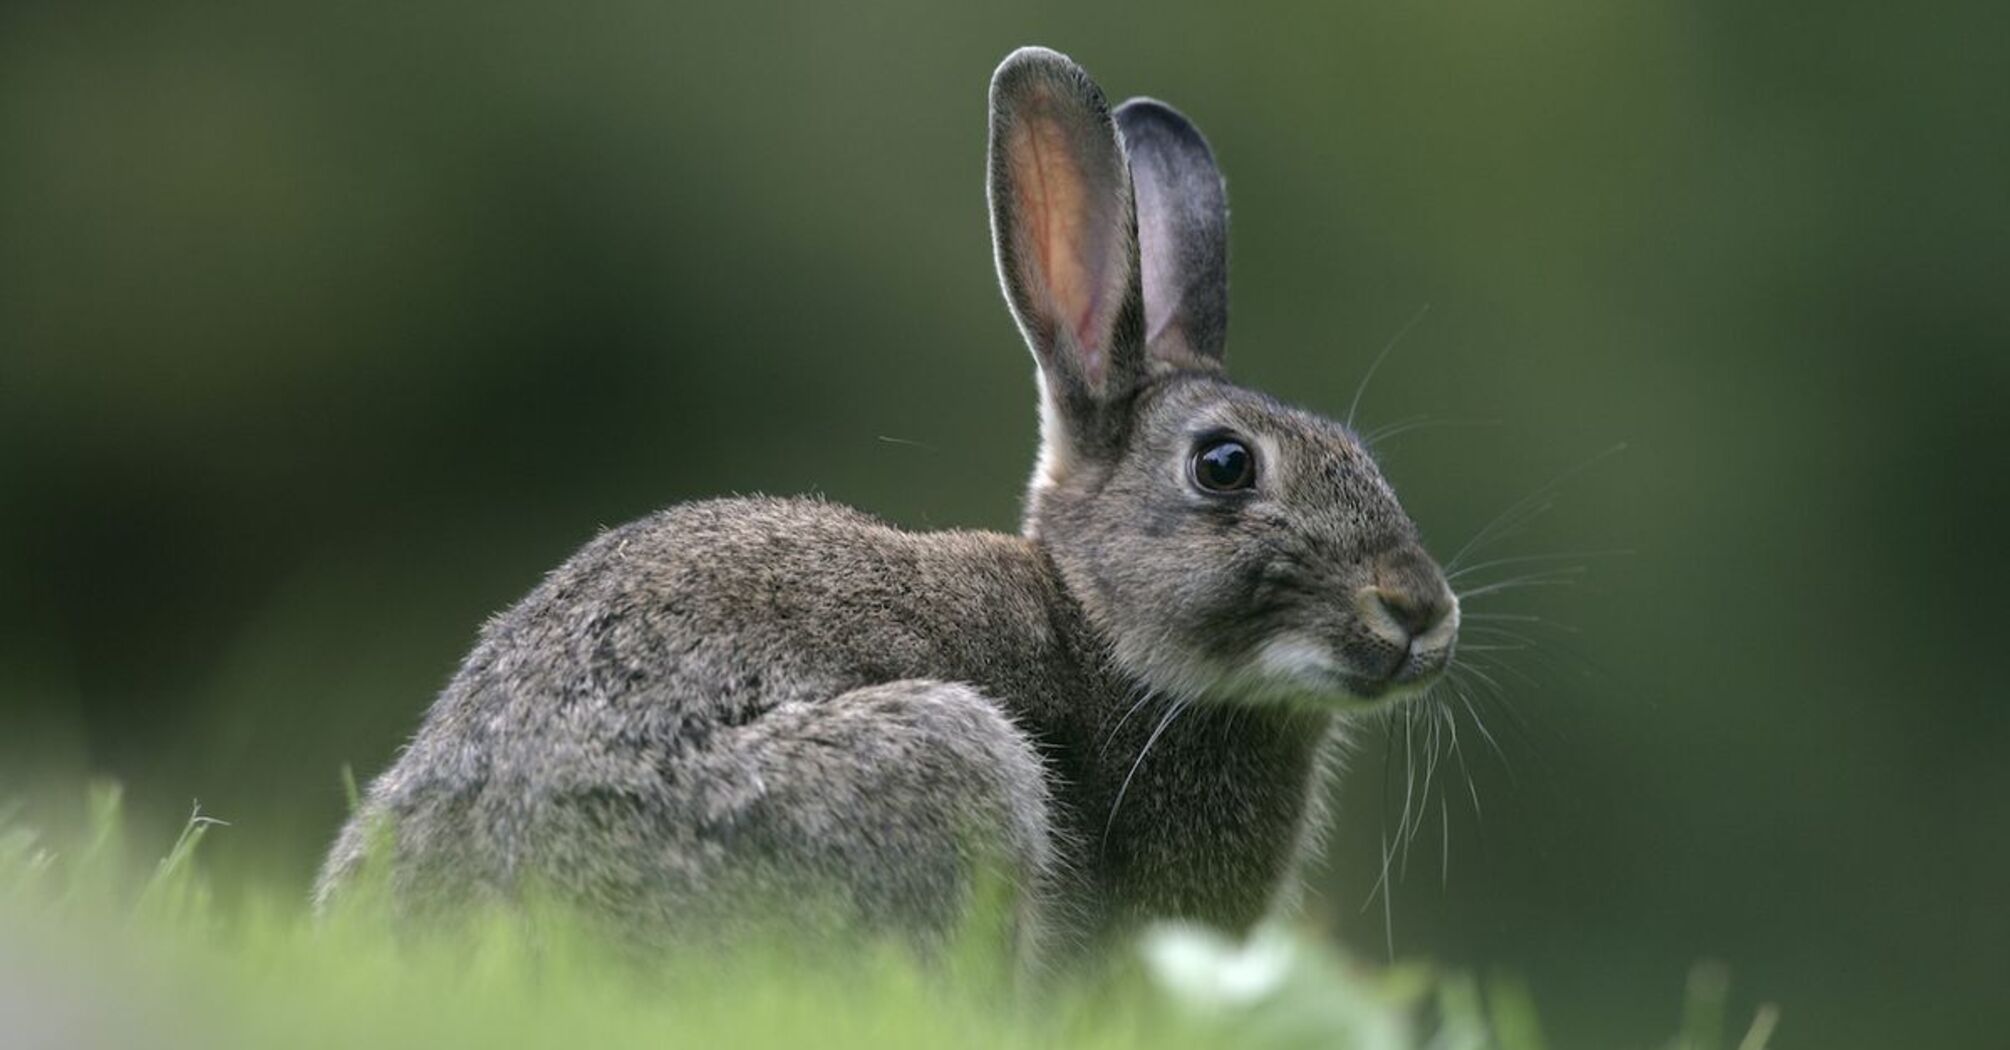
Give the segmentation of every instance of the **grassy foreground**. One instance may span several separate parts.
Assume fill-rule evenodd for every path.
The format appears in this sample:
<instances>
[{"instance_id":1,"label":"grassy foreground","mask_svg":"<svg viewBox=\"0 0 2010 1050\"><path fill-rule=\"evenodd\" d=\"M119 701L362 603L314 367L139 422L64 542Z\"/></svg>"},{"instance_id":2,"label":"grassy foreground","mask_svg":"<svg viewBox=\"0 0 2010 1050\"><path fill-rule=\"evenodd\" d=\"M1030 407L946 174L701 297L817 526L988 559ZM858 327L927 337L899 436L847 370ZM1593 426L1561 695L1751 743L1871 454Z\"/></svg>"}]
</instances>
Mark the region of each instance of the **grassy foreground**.
<instances>
[{"instance_id":1,"label":"grassy foreground","mask_svg":"<svg viewBox=\"0 0 2010 1050\"><path fill-rule=\"evenodd\" d=\"M805 965L782 946L723 958L681 959L648 971L618 962L563 924L495 918L464 937L400 938L364 909L313 923L292 891L267 899L217 900L204 887L198 847L214 822L193 817L168 855L149 865L129 858L116 787L91 788L88 824L72 837L53 838L0 810L0 1011L11 1047L189 1046L194 1047L619 1047L623 1046L1010 1047L1314 1046L1386 1050L1543 1050L1546 1046L1530 997L1515 983L1359 965L1308 937L1273 928L1238 946L1198 929L1164 927L1141 938L1131 964L1096 984L1032 996L1013 992L994 964L995 946L978 944L924 964L894 951L863 950L840 967ZM1682 1050L1763 1050L1776 1016L1764 1009L1738 1040L1726 1039L1721 974L1703 966L1690 984L1682 1033L1636 1044Z\"/></svg>"}]
</instances>

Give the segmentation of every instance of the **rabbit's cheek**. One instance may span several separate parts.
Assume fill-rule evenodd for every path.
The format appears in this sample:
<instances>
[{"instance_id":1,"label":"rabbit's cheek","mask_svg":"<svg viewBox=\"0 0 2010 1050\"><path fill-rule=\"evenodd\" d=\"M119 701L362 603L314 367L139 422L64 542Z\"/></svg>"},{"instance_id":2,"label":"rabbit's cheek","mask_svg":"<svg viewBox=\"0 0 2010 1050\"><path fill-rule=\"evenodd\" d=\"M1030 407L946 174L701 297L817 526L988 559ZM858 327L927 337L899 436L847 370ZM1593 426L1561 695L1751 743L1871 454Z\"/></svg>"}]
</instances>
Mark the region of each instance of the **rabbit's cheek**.
<instances>
[{"instance_id":1,"label":"rabbit's cheek","mask_svg":"<svg viewBox=\"0 0 2010 1050\"><path fill-rule=\"evenodd\" d=\"M1331 683L1343 670L1332 645L1309 633L1298 631L1288 631L1269 638L1260 646L1252 663L1254 670L1264 677L1286 683L1302 683L1309 686Z\"/></svg>"}]
</instances>

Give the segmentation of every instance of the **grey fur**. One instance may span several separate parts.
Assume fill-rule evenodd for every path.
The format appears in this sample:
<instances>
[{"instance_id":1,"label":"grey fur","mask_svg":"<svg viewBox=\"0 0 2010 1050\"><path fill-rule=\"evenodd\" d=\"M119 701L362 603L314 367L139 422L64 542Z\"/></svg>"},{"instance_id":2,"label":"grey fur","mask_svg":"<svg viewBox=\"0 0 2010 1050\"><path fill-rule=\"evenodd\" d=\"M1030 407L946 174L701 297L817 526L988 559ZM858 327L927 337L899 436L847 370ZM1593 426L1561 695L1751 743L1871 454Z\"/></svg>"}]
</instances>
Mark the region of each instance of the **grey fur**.
<instances>
[{"instance_id":1,"label":"grey fur","mask_svg":"<svg viewBox=\"0 0 2010 1050\"><path fill-rule=\"evenodd\" d=\"M1214 362L1146 347L1142 322L1155 292L1141 284L1123 143L1096 86L1066 57L1027 48L1009 56L994 79L989 190L1002 284L1042 371L1044 446L1020 534L901 531L849 508L807 499L733 498L680 505L600 535L484 628L476 647L335 844L316 891L324 905L356 880L376 826L386 828L392 899L408 916L440 915L543 887L650 943L737 934L768 922L794 933L893 933L930 946L957 929L987 882L1008 888L1016 946L1028 960L1065 956L1152 919L1176 916L1244 930L1280 902L1323 823L1324 774L1341 716L1426 684L1448 659L1458 615L1442 578L1367 452L1345 427L1230 384ZM1259 474L1247 492L1205 493L1188 473L1196 443L1231 434L1251 448ZM1029 194L1016 180L1029 170L1059 181ZM1147 226L1210 236L1204 221ZM1183 259L1215 249L1146 244Z\"/></svg>"},{"instance_id":2,"label":"grey fur","mask_svg":"<svg viewBox=\"0 0 2010 1050\"><path fill-rule=\"evenodd\" d=\"M1224 352L1228 321L1228 216L1225 186L1208 143L1196 127L1173 107L1150 98L1133 98L1114 112L1132 175L1140 235L1140 269L1146 309L1146 336L1151 356L1198 368L1220 363Z\"/></svg>"}]
</instances>

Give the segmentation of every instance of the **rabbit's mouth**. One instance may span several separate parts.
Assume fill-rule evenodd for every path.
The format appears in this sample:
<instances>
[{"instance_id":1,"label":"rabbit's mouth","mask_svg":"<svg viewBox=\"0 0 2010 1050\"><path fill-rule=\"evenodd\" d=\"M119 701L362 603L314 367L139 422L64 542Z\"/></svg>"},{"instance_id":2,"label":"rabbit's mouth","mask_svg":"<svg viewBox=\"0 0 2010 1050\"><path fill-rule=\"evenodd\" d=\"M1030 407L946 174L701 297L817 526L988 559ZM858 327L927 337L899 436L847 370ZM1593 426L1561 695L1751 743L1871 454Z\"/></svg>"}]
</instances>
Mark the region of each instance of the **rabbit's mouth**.
<instances>
[{"instance_id":1,"label":"rabbit's mouth","mask_svg":"<svg viewBox=\"0 0 2010 1050\"><path fill-rule=\"evenodd\" d=\"M1253 693L1289 694L1320 706L1354 707L1385 706L1426 692L1440 679L1449 663L1456 622L1450 629L1391 653L1385 645L1356 653L1305 632L1289 631L1270 638L1261 645L1250 665L1248 676Z\"/></svg>"},{"instance_id":2,"label":"rabbit's mouth","mask_svg":"<svg viewBox=\"0 0 2010 1050\"><path fill-rule=\"evenodd\" d=\"M1242 655L1209 657L1187 650L1115 647L1117 662L1148 688L1171 695L1231 704L1279 704L1332 712L1381 710L1429 691L1448 670L1458 627L1456 607L1450 615L1422 634L1397 638L1378 633L1357 622L1278 628Z\"/></svg>"},{"instance_id":3,"label":"rabbit's mouth","mask_svg":"<svg viewBox=\"0 0 2010 1050\"><path fill-rule=\"evenodd\" d=\"M1344 687L1351 698L1362 703L1379 707L1395 704L1428 692L1443 674L1440 670L1432 670L1413 676L1379 680L1348 676Z\"/></svg>"}]
</instances>

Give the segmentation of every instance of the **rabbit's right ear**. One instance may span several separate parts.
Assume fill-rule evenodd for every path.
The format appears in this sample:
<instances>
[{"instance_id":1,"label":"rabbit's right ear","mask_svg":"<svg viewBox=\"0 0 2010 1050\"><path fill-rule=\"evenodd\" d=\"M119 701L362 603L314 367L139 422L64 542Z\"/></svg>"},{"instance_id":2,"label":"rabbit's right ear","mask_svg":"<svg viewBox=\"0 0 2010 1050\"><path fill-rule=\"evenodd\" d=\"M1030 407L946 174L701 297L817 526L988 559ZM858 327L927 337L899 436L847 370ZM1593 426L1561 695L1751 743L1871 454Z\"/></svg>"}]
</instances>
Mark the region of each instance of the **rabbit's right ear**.
<instances>
[{"instance_id":1,"label":"rabbit's right ear","mask_svg":"<svg viewBox=\"0 0 2010 1050\"><path fill-rule=\"evenodd\" d=\"M1014 52L1000 65L991 82L988 192L997 267L1011 311L1040 364L1044 401L1046 460L1050 467L1119 439L1129 396L1144 377L1143 318L1129 168L1105 98L1087 74L1069 58L1048 49L1029 47Z\"/></svg>"},{"instance_id":2,"label":"rabbit's right ear","mask_svg":"<svg viewBox=\"0 0 2010 1050\"><path fill-rule=\"evenodd\" d=\"M1227 204L1225 186L1208 143L1195 126L1174 108L1150 98L1133 98L1115 110L1133 180L1149 358L1177 367L1218 368L1224 351L1228 317Z\"/></svg>"}]
</instances>

